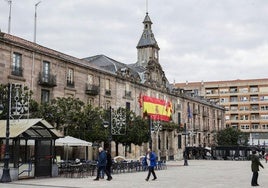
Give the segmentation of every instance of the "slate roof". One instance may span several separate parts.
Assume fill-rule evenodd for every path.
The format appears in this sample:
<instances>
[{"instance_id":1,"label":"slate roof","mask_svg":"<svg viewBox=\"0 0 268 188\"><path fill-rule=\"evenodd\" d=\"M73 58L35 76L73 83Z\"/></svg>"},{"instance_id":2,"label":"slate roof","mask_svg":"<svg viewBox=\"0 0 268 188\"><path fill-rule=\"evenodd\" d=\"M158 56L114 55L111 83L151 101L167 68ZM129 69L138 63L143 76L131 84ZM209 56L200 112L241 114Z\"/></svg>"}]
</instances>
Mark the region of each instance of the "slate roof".
<instances>
[{"instance_id":1,"label":"slate roof","mask_svg":"<svg viewBox=\"0 0 268 188\"><path fill-rule=\"evenodd\" d=\"M144 29L141 37L138 43L137 48L141 48L145 47L152 46L158 49L159 49L159 47L155 38L154 39L154 35L151 28L152 23L148 14L147 12L144 20L143 22L144 24Z\"/></svg>"}]
</instances>

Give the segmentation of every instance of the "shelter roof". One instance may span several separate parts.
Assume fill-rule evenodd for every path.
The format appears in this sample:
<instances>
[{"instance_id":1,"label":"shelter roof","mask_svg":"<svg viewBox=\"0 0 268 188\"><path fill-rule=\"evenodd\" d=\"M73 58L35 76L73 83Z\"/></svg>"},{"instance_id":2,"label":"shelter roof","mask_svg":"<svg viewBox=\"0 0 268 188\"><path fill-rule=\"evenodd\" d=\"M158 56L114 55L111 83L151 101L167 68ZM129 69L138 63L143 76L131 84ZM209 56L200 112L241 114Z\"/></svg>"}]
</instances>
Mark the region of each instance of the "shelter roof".
<instances>
[{"instance_id":1,"label":"shelter roof","mask_svg":"<svg viewBox=\"0 0 268 188\"><path fill-rule=\"evenodd\" d=\"M18 137L27 139L44 138L51 138L55 139L63 136L50 124L45 120L41 119L21 119L19 120L10 120L9 122L10 134L9 138L14 138ZM0 120L0 138L5 138L6 136L6 127L7 121L5 120Z\"/></svg>"}]
</instances>

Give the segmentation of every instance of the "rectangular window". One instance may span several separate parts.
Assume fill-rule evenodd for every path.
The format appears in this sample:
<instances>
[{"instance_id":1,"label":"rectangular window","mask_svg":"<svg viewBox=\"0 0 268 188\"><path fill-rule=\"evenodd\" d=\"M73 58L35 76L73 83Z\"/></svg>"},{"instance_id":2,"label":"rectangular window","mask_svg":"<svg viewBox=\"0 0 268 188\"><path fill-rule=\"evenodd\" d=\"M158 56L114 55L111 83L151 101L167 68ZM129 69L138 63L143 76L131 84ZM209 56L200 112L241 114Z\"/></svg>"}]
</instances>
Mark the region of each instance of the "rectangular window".
<instances>
[{"instance_id":1,"label":"rectangular window","mask_svg":"<svg viewBox=\"0 0 268 188\"><path fill-rule=\"evenodd\" d=\"M106 101L105 105L105 109L108 110L111 106L111 102L110 101Z\"/></svg>"},{"instance_id":2,"label":"rectangular window","mask_svg":"<svg viewBox=\"0 0 268 188\"><path fill-rule=\"evenodd\" d=\"M248 93L248 88L244 87L246 88L239 88L239 92L242 93Z\"/></svg>"},{"instance_id":3,"label":"rectangular window","mask_svg":"<svg viewBox=\"0 0 268 188\"><path fill-rule=\"evenodd\" d=\"M237 88L230 88L230 93L237 93Z\"/></svg>"},{"instance_id":4,"label":"rectangular window","mask_svg":"<svg viewBox=\"0 0 268 188\"><path fill-rule=\"evenodd\" d=\"M252 105L251 108L252 111L258 111L259 110L259 106L257 105Z\"/></svg>"},{"instance_id":5,"label":"rectangular window","mask_svg":"<svg viewBox=\"0 0 268 188\"><path fill-rule=\"evenodd\" d=\"M238 98L237 97L231 96L230 98L230 102L238 102Z\"/></svg>"},{"instance_id":6,"label":"rectangular window","mask_svg":"<svg viewBox=\"0 0 268 188\"><path fill-rule=\"evenodd\" d=\"M89 74L88 75L88 84L92 84L91 85L94 83L93 80L93 75Z\"/></svg>"},{"instance_id":7,"label":"rectangular window","mask_svg":"<svg viewBox=\"0 0 268 188\"><path fill-rule=\"evenodd\" d=\"M44 61L43 60L43 65L42 76L43 74L42 78L43 80L41 81L45 82L48 82L49 81L50 69L50 62Z\"/></svg>"},{"instance_id":8,"label":"rectangular window","mask_svg":"<svg viewBox=\"0 0 268 188\"><path fill-rule=\"evenodd\" d=\"M251 120L257 120L257 116L254 114L251 115Z\"/></svg>"},{"instance_id":9,"label":"rectangular window","mask_svg":"<svg viewBox=\"0 0 268 188\"><path fill-rule=\"evenodd\" d=\"M248 120L249 118L249 116L247 115L240 115L240 120Z\"/></svg>"},{"instance_id":10,"label":"rectangular window","mask_svg":"<svg viewBox=\"0 0 268 188\"><path fill-rule=\"evenodd\" d=\"M251 127L248 125L241 125L240 128L244 130L247 130Z\"/></svg>"},{"instance_id":11,"label":"rectangular window","mask_svg":"<svg viewBox=\"0 0 268 188\"><path fill-rule=\"evenodd\" d=\"M251 93L255 93L258 92L258 87L250 87L250 91Z\"/></svg>"},{"instance_id":12,"label":"rectangular window","mask_svg":"<svg viewBox=\"0 0 268 188\"><path fill-rule=\"evenodd\" d=\"M265 120L267 120L268 119L268 115L260 115L260 119Z\"/></svg>"},{"instance_id":13,"label":"rectangular window","mask_svg":"<svg viewBox=\"0 0 268 188\"><path fill-rule=\"evenodd\" d=\"M126 102L126 110L130 111L130 102Z\"/></svg>"},{"instance_id":14,"label":"rectangular window","mask_svg":"<svg viewBox=\"0 0 268 188\"><path fill-rule=\"evenodd\" d=\"M88 105L89 105L93 106L94 104L94 98L89 97L88 100Z\"/></svg>"},{"instance_id":15,"label":"rectangular window","mask_svg":"<svg viewBox=\"0 0 268 188\"><path fill-rule=\"evenodd\" d=\"M106 90L110 90L110 80L108 79L106 79L105 84L105 88Z\"/></svg>"},{"instance_id":16,"label":"rectangular window","mask_svg":"<svg viewBox=\"0 0 268 188\"><path fill-rule=\"evenodd\" d=\"M252 129L259 129L259 124L252 124Z\"/></svg>"},{"instance_id":17,"label":"rectangular window","mask_svg":"<svg viewBox=\"0 0 268 188\"><path fill-rule=\"evenodd\" d=\"M221 88L220 91L221 94L224 94L229 92L228 88Z\"/></svg>"},{"instance_id":18,"label":"rectangular window","mask_svg":"<svg viewBox=\"0 0 268 188\"><path fill-rule=\"evenodd\" d=\"M250 101L256 101L254 102L258 101L258 96L251 96L250 99Z\"/></svg>"},{"instance_id":19,"label":"rectangular window","mask_svg":"<svg viewBox=\"0 0 268 188\"><path fill-rule=\"evenodd\" d=\"M22 71L23 70L22 67L22 55L18 53L13 53L13 57L12 68L12 73L10 74L17 76L23 76Z\"/></svg>"},{"instance_id":20,"label":"rectangular window","mask_svg":"<svg viewBox=\"0 0 268 188\"><path fill-rule=\"evenodd\" d=\"M50 100L50 91L48 90L41 90L41 103L48 103Z\"/></svg>"},{"instance_id":21,"label":"rectangular window","mask_svg":"<svg viewBox=\"0 0 268 188\"><path fill-rule=\"evenodd\" d=\"M74 87L74 70L72 68L68 68L67 75L67 86L70 87Z\"/></svg>"},{"instance_id":22,"label":"rectangular window","mask_svg":"<svg viewBox=\"0 0 268 188\"><path fill-rule=\"evenodd\" d=\"M105 95L111 95L111 88L110 83L110 79L106 79L105 82Z\"/></svg>"},{"instance_id":23,"label":"rectangular window","mask_svg":"<svg viewBox=\"0 0 268 188\"><path fill-rule=\"evenodd\" d=\"M264 111L268 110L268 106L267 105L263 105L262 107L261 105L261 110Z\"/></svg>"},{"instance_id":24,"label":"rectangular window","mask_svg":"<svg viewBox=\"0 0 268 188\"><path fill-rule=\"evenodd\" d=\"M260 96L260 101L268 101L268 96Z\"/></svg>"},{"instance_id":25,"label":"rectangular window","mask_svg":"<svg viewBox=\"0 0 268 188\"><path fill-rule=\"evenodd\" d=\"M238 109L238 107L236 106L231 106L230 109L232 111L237 111Z\"/></svg>"},{"instance_id":26,"label":"rectangular window","mask_svg":"<svg viewBox=\"0 0 268 188\"><path fill-rule=\"evenodd\" d=\"M242 96L240 98L241 103L242 102L248 101L248 97Z\"/></svg>"}]
</instances>

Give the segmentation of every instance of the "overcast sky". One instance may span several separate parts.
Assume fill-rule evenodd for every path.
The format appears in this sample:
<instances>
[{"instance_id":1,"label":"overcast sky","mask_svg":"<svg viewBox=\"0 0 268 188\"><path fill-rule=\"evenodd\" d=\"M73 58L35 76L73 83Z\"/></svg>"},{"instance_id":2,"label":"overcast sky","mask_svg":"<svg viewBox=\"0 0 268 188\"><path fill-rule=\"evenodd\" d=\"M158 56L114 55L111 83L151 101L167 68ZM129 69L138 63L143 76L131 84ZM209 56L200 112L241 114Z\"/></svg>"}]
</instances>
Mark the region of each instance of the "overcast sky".
<instances>
[{"instance_id":1,"label":"overcast sky","mask_svg":"<svg viewBox=\"0 0 268 188\"><path fill-rule=\"evenodd\" d=\"M152 28L154 34L160 48L160 63L168 79L171 83L175 82L210 81L242 79L268 78L268 0L148 0L148 12L153 23ZM135 63L137 59L137 51L136 46L141 36L143 29L143 22L146 12L146 0L43 0L37 7L37 28L36 39L38 44L79 58L81 58L102 54L126 64ZM40 0L12 0L11 23L11 34L32 41L34 40L34 22L35 4ZM8 32L8 25L9 5L7 0L0 0L0 28L2 32Z\"/></svg>"}]
</instances>

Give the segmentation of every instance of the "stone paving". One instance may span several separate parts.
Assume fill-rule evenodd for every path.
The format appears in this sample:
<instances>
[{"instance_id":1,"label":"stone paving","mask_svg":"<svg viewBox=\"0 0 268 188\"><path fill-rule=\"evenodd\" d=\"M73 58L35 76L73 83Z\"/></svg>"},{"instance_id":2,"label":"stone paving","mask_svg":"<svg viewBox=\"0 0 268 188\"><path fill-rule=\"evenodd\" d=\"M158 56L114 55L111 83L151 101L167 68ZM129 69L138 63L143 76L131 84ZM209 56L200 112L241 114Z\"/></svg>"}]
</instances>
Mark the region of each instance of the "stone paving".
<instances>
[{"instance_id":1,"label":"stone paving","mask_svg":"<svg viewBox=\"0 0 268 188\"><path fill-rule=\"evenodd\" d=\"M95 187L132 188L139 188L143 187L150 188L179 188L177 187L186 188L246 188L251 187L250 183L252 174L250 169L251 161L239 161L207 160L188 160L189 166L183 166L183 161L167 161L167 170L160 170L156 172L158 179L155 181L149 180L148 183L145 179L147 175L147 172L139 172L115 174L113 176L113 180L109 181L102 179L98 181L92 181L96 177L80 178L66 178L62 177L50 178L32 179L15 181L4 184L0 184L0 188L35 188L39 187L50 188L48 187L57 188L91 188ZM268 187L268 163L261 161L265 168L265 169L260 168L259 177L259 187Z\"/></svg>"}]
</instances>

